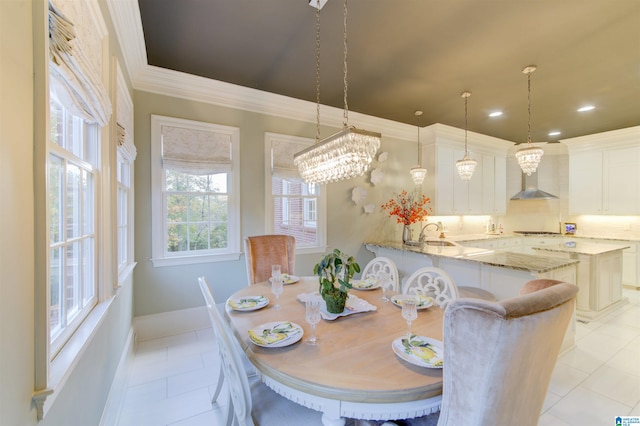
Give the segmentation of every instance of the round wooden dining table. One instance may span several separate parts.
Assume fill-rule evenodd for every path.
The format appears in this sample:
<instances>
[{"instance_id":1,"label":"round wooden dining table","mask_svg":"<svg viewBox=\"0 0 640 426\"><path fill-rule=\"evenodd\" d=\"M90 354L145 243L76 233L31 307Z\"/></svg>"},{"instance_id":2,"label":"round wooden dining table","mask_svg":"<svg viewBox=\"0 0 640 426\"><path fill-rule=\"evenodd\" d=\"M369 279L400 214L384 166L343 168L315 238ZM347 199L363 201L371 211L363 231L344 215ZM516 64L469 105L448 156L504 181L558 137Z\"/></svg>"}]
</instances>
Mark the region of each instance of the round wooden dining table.
<instances>
[{"instance_id":1,"label":"round wooden dining table","mask_svg":"<svg viewBox=\"0 0 640 426\"><path fill-rule=\"evenodd\" d=\"M265 383L276 392L293 401L323 413L322 420L324 425L344 425L346 418L374 420L388 420L418 417L439 410L442 391L442 369L418 366L399 358L392 349L392 342L407 333L407 324L401 314L401 308L390 302L381 301L382 289L363 291L351 290L350 295L361 299L374 306L375 310L342 316L332 320L322 320L316 327L317 345L310 345L304 342L311 332L311 326L305 322L305 305L297 296L318 291L318 277L301 277L298 282L284 286L283 293L279 299L281 310L274 309L275 297L271 292L269 282L260 283L238 290L230 299L263 295L271 300L265 308L251 311L235 311L225 302L226 316L241 346ZM276 348L256 346L249 338L248 330L272 321L290 321L302 327L305 333L301 340L288 346ZM418 311L418 317L412 324L412 333L442 341L443 310L435 306Z\"/></svg>"}]
</instances>

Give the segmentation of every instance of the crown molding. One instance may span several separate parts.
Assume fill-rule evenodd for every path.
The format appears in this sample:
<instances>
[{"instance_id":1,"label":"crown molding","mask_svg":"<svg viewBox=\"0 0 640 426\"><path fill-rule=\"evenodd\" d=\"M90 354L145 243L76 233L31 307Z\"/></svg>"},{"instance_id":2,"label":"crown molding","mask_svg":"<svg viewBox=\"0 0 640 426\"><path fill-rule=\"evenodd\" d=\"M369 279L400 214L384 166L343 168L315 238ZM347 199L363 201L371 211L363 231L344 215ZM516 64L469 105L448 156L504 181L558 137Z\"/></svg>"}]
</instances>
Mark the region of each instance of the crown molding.
<instances>
[{"instance_id":1,"label":"crown molding","mask_svg":"<svg viewBox=\"0 0 640 426\"><path fill-rule=\"evenodd\" d=\"M640 142L640 126L626 128L589 135L566 139L561 139L560 142L568 146L570 152L576 152L594 149L609 149L622 147L637 146Z\"/></svg>"},{"instance_id":2,"label":"crown molding","mask_svg":"<svg viewBox=\"0 0 640 426\"><path fill-rule=\"evenodd\" d=\"M317 120L315 103L301 100L228 83L148 65L139 7L137 0L106 0L124 59L124 67L134 89L164 95L236 109L259 113L313 123ZM416 127L406 124L349 111L349 125L382 133L384 137L389 137L414 142ZM324 126L343 128L343 109L321 105L320 122Z\"/></svg>"}]
</instances>

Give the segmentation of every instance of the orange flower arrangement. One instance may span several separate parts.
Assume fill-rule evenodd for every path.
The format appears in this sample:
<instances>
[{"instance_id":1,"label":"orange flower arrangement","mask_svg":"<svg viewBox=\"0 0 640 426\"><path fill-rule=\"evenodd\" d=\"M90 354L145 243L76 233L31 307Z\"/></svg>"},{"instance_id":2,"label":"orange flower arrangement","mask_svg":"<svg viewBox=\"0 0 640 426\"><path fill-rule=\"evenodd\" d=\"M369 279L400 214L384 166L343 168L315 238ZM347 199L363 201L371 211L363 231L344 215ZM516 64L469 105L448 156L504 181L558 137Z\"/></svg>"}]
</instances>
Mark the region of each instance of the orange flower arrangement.
<instances>
[{"instance_id":1,"label":"orange flower arrangement","mask_svg":"<svg viewBox=\"0 0 640 426\"><path fill-rule=\"evenodd\" d=\"M388 201L381 206L383 209L388 211L390 216L397 216L397 222L406 225L410 225L422 220L423 218L431 213L431 208L424 206L429 203L431 199L422 194L410 194L405 190L404 190Z\"/></svg>"}]
</instances>

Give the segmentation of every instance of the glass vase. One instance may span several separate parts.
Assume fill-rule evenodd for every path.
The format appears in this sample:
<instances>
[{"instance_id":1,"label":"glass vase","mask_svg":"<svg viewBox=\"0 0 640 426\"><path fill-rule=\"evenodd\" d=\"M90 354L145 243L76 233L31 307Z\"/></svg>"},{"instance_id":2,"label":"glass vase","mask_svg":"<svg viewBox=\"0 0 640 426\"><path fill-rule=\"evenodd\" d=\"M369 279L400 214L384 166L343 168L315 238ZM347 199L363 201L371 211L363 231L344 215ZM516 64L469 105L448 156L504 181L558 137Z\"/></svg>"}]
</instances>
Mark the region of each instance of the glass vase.
<instances>
[{"instance_id":1,"label":"glass vase","mask_svg":"<svg viewBox=\"0 0 640 426\"><path fill-rule=\"evenodd\" d=\"M404 244L406 244L412 241L412 230L410 226L411 225L405 225L403 226L402 235L402 240Z\"/></svg>"}]
</instances>

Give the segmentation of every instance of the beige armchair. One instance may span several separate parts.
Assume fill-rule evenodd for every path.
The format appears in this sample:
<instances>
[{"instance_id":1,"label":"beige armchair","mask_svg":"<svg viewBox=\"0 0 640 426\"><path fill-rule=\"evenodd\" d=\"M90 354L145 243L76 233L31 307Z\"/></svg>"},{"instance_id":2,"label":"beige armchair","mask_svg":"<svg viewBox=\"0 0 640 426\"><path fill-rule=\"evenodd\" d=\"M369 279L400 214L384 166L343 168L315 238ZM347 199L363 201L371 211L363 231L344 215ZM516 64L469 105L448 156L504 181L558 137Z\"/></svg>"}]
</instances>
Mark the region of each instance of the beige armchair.
<instances>
[{"instance_id":1,"label":"beige armchair","mask_svg":"<svg viewBox=\"0 0 640 426\"><path fill-rule=\"evenodd\" d=\"M445 348L443 375L443 400L438 426L487 426L504 425L533 426L537 425L550 380L567 326L572 316L578 289L576 285L553 280L533 280L525 285L519 296L497 302L489 302L478 299L461 298L450 302L445 312L443 336Z\"/></svg>"},{"instance_id":2,"label":"beige armchair","mask_svg":"<svg viewBox=\"0 0 640 426\"><path fill-rule=\"evenodd\" d=\"M282 273L291 274L295 274L295 250L296 244L294 236L284 235L263 235L261 236L253 236L245 238L245 256L249 285L268 280L271 276L271 266L274 264L280 264Z\"/></svg>"}]
</instances>

